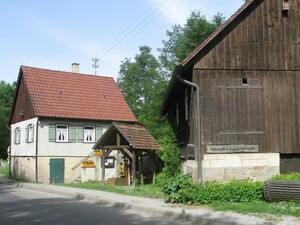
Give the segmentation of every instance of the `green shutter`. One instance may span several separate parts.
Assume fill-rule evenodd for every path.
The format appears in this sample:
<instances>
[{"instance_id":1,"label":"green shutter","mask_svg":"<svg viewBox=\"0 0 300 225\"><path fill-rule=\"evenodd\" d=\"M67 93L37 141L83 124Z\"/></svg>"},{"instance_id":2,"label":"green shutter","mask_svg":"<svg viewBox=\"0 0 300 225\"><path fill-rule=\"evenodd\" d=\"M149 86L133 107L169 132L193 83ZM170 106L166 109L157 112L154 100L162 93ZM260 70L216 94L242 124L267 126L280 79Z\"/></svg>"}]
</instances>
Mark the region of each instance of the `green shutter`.
<instances>
[{"instance_id":1,"label":"green shutter","mask_svg":"<svg viewBox=\"0 0 300 225\"><path fill-rule=\"evenodd\" d=\"M34 133L35 127L33 123L32 125L32 142L34 142L34 137L35 131Z\"/></svg>"},{"instance_id":2,"label":"green shutter","mask_svg":"<svg viewBox=\"0 0 300 225\"><path fill-rule=\"evenodd\" d=\"M69 142L74 143L76 142L76 125L69 125L69 135L68 133L69 138Z\"/></svg>"},{"instance_id":3,"label":"green shutter","mask_svg":"<svg viewBox=\"0 0 300 225\"><path fill-rule=\"evenodd\" d=\"M77 125L77 131L76 129L77 135L77 142L82 143L83 143L84 139L83 126L84 125Z\"/></svg>"},{"instance_id":4,"label":"green shutter","mask_svg":"<svg viewBox=\"0 0 300 225\"><path fill-rule=\"evenodd\" d=\"M49 142L56 142L56 125L54 124L49 124Z\"/></svg>"},{"instance_id":5,"label":"green shutter","mask_svg":"<svg viewBox=\"0 0 300 225\"><path fill-rule=\"evenodd\" d=\"M30 141L28 139L29 133L28 124L25 128L25 141L26 143Z\"/></svg>"},{"instance_id":6,"label":"green shutter","mask_svg":"<svg viewBox=\"0 0 300 225\"><path fill-rule=\"evenodd\" d=\"M103 127L97 126L96 129L96 142L99 140L103 133Z\"/></svg>"}]
</instances>

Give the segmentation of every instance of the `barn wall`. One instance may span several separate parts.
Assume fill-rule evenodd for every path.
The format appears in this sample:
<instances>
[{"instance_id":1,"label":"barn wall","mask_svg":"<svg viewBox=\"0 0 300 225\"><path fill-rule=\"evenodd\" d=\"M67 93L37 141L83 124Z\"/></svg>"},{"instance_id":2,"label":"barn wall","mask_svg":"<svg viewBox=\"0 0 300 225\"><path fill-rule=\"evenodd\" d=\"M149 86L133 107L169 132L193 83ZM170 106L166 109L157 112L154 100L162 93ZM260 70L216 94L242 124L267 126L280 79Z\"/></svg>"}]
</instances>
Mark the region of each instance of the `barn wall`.
<instances>
[{"instance_id":1,"label":"barn wall","mask_svg":"<svg viewBox=\"0 0 300 225\"><path fill-rule=\"evenodd\" d=\"M213 49L195 65L195 68L206 69L230 69L287 70L300 70L300 18L300 1L289 1L290 7L287 18L282 16L282 0L264 0L255 10L239 23L229 23L228 28L233 30L229 34L224 36L219 43L214 43L216 47L210 46Z\"/></svg>"},{"instance_id":2,"label":"barn wall","mask_svg":"<svg viewBox=\"0 0 300 225\"><path fill-rule=\"evenodd\" d=\"M296 72L280 71L259 71L237 70L195 70L194 73L195 82L200 86L201 92L201 109L202 139L203 149L206 150L209 145L258 145L258 152L265 153L300 153L300 92L298 87L300 87L300 73ZM242 83L246 80L247 84Z\"/></svg>"}]
</instances>

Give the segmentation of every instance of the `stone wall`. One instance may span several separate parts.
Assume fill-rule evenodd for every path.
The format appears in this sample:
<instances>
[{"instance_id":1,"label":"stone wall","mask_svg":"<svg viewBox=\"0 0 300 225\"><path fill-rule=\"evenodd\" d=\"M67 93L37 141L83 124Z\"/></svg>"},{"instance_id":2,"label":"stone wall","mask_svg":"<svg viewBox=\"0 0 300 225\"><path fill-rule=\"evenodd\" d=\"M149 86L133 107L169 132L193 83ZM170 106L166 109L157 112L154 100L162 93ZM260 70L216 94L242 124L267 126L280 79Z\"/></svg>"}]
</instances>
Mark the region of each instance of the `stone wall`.
<instances>
[{"instance_id":1,"label":"stone wall","mask_svg":"<svg viewBox=\"0 0 300 225\"><path fill-rule=\"evenodd\" d=\"M280 170L280 157L278 153L242 153L240 154L205 154L202 162L203 180L206 181L228 181L234 179L242 180L244 179L259 180L263 181L269 179L272 175L279 174ZM189 160L183 163L183 171L190 174L194 175L197 170L197 162L193 160Z\"/></svg>"},{"instance_id":2,"label":"stone wall","mask_svg":"<svg viewBox=\"0 0 300 225\"><path fill-rule=\"evenodd\" d=\"M35 165L36 165L35 161L35 157L12 157L11 162L11 168L12 176L15 178L25 181L29 181L34 182L36 179L36 175L35 170L36 172Z\"/></svg>"}]
</instances>

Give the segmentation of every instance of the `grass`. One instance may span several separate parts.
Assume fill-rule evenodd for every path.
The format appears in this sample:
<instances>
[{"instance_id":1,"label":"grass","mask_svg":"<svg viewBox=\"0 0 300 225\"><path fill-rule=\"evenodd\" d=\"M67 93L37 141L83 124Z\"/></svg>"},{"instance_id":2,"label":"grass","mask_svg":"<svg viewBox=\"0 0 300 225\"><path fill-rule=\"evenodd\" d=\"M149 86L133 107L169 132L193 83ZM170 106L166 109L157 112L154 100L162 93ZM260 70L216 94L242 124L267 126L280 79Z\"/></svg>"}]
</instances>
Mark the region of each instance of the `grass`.
<instances>
[{"instance_id":1,"label":"grass","mask_svg":"<svg viewBox=\"0 0 300 225\"><path fill-rule=\"evenodd\" d=\"M238 213L247 214L253 213L258 214L270 214L280 216L284 215L288 215L296 217L300 217L300 202L276 202L270 203L262 201L258 201L260 202L238 203L215 203L210 205L214 210L221 211L233 211Z\"/></svg>"},{"instance_id":2,"label":"grass","mask_svg":"<svg viewBox=\"0 0 300 225\"><path fill-rule=\"evenodd\" d=\"M59 185L65 186L79 188L89 189L94 190L98 190L128 195L145 197L156 198L163 198L163 194L159 186L151 184L152 185L143 185L135 187L122 186L114 187L103 186L100 182L87 182L85 183L79 183L61 184Z\"/></svg>"},{"instance_id":3,"label":"grass","mask_svg":"<svg viewBox=\"0 0 300 225\"><path fill-rule=\"evenodd\" d=\"M3 167L0 167L0 173L3 177L4 176L8 178L9 176L9 168L7 165Z\"/></svg>"}]
</instances>

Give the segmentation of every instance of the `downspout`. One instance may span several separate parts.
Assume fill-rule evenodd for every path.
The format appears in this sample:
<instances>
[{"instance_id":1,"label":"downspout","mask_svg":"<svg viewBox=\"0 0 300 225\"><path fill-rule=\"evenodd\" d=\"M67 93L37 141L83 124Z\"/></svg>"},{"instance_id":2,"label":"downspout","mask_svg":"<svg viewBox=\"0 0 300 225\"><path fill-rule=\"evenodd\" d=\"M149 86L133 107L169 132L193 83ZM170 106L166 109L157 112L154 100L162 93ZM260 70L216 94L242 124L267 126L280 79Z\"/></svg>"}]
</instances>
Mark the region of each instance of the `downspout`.
<instances>
[{"instance_id":1,"label":"downspout","mask_svg":"<svg viewBox=\"0 0 300 225\"><path fill-rule=\"evenodd\" d=\"M201 123L200 116L200 87L196 84L190 81L183 79L180 75L182 70L182 66L180 65L175 68L175 78L180 82L192 87L193 88L195 88L196 92L196 103L195 122L195 130L194 135L195 143L197 147L197 151L195 147L195 159L197 160L198 166L198 179L200 183L203 183L202 163L203 153L202 155L201 140L201 128L200 121Z\"/></svg>"},{"instance_id":2,"label":"downspout","mask_svg":"<svg viewBox=\"0 0 300 225\"><path fill-rule=\"evenodd\" d=\"M39 119L38 117L36 124L36 163L35 167L36 173L36 177L35 179L37 184L38 182L38 129L39 123Z\"/></svg>"}]
</instances>

